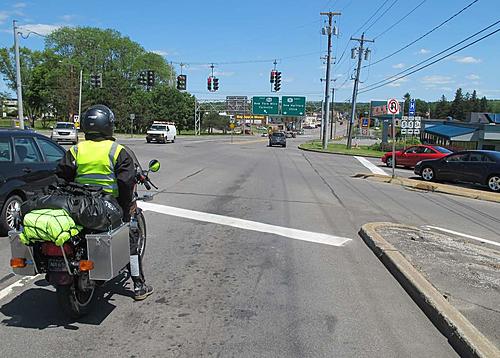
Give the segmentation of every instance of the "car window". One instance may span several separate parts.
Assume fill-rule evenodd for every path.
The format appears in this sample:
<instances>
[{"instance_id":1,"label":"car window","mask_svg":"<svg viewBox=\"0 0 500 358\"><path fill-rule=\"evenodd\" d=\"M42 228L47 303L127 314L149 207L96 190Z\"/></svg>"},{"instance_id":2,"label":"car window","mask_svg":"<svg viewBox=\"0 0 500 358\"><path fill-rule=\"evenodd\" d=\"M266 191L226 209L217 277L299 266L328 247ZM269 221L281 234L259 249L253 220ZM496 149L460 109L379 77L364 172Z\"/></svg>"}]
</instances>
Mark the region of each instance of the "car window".
<instances>
[{"instance_id":1,"label":"car window","mask_svg":"<svg viewBox=\"0 0 500 358\"><path fill-rule=\"evenodd\" d=\"M12 161L12 151L9 138L0 138L0 162Z\"/></svg>"},{"instance_id":2,"label":"car window","mask_svg":"<svg viewBox=\"0 0 500 358\"><path fill-rule=\"evenodd\" d=\"M426 147L422 147L423 149L422 153L429 154L433 154L435 153L434 150L433 150L430 148Z\"/></svg>"},{"instance_id":3,"label":"car window","mask_svg":"<svg viewBox=\"0 0 500 358\"><path fill-rule=\"evenodd\" d=\"M406 149L405 153L409 154L413 154L416 153L416 149L418 148L414 147L411 147L407 149Z\"/></svg>"},{"instance_id":4,"label":"car window","mask_svg":"<svg viewBox=\"0 0 500 358\"><path fill-rule=\"evenodd\" d=\"M58 162L64 155L64 151L59 148L56 144L48 140L40 138L37 139L40 148L43 154L48 162Z\"/></svg>"},{"instance_id":5,"label":"car window","mask_svg":"<svg viewBox=\"0 0 500 358\"><path fill-rule=\"evenodd\" d=\"M282 133L273 133L272 135L276 137L282 137L285 135Z\"/></svg>"},{"instance_id":6,"label":"car window","mask_svg":"<svg viewBox=\"0 0 500 358\"><path fill-rule=\"evenodd\" d=\"M446 159L447 162L460 162L467 161L468 153L459 153L461 154L456 154L448 156Z\"/></svg>"},{"instance_id":7,"label":"car window","mask_svg":"<svg viewBox=\"0 0 500 358\"><path fill-rule=\"evenodd\" d=\"M69 123L57 123L55 128L60 129L73 129L75 128L73 124Z\"/></svg>"},{"instance_id":8,"label":"car window","mask_svg":"<svg viewBox=\"0 0 500 358\"><path fill-rule=\"evenodd\" d=\"M37 151L35 143L33 138L14 138L14 145L16 156L18 162L27 163L36 163L43 162L38 151Z\"/></svg>"},{"instance_id":9,"label":"car window","mask_svg":"<svg viewBox=\"0 0 500 358\"><path fill-rule=\"evenodd\" d=\"M428 153L425 151L429 148L423 147L417 147L415 151L417 154Z\"/></svg>"},{"instance_id":10,"label":"car window","mask_svg":"<svg viewBox=\"0 0 500 358\"><path fill-rule=\"evenodd\" d=\"M479 153L470 153L469 156L469 161L472 162L481 162L485 160L484 155L485 154Z\"/></svg>"},{"instance_id":11,"label":"car window","mask_svg":"<svg viewBox=\"0 0 500 358\"><path fill-rule=\"evenodd\" d=\"M446 153L444 154L448 153L448 154L453 152L443 147L438 146L434 146L434 149L442 153Z\"/></svg>"}]
</instances>

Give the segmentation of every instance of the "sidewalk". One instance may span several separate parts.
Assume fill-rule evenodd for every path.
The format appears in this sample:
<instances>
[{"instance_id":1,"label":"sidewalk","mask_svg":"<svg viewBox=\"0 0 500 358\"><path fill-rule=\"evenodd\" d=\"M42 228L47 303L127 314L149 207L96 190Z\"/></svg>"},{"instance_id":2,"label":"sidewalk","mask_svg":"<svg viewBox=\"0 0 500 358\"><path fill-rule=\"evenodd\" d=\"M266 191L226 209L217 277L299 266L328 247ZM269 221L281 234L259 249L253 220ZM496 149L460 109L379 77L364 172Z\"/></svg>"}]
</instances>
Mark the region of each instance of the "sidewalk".
<instances>
[{"instance_id":1,"label":"sidewalk","mask_svg":"<svg viewBox=\"0 0 500 358\"><path fill-rule=\"evenodd\" d=\"M447 337L451 344L460 355L483 357L500 357L500 335L500 251L498 246L487 244L414 227L388 223L371 223L363 226L360 233L363 239L442 333Z\"/></svg>"}]
</instances>

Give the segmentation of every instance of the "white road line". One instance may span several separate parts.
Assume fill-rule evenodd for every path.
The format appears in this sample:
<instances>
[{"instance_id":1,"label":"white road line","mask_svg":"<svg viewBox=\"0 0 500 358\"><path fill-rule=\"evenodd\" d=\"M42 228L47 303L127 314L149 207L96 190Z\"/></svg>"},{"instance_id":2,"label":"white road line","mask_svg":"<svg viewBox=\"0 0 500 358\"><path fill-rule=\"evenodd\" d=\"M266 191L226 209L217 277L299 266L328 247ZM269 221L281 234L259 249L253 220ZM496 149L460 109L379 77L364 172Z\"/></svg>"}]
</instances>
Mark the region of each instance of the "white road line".
<instances>
[{"instance_id":1,"label":"white road line","mask_svg":"<svg viewBox=\"0 0 500 358\"><path fill-rule=\"evenodd\" d=\"M474 240L485 243L500 247L500 243L498 242L493 241L485 239L462 233L447 229L433 226L425 225L424 228L434 229L440 231L451 234Z\"/></svg>"},{"instance_id":2,"label":"white road line","mask_svg":"<svg viewBox=\"0 0 500 358\"><path fill-rule=\"evenodd\" d=\"M151 203L140 202L139 205L143 210L155 212L173 216L234 227L242 229L274 234L298 240L336 246L341 246L350 241L351 239L332 235L307 231L278 226L252 221L231 217L208 213L190 210L174 207Z\"/></svg>"},{"instance_id":3,"label":"white road line","mask_svg":"<svg viewBox=\"0 0 500 358\"><path fill-rule=\"evenodd\" d=\"M41 275L37 275L35 276L26 276L8 286L1 290L0 291L0 300L1 300L13 292L15 288L19 288L24 286L33 281L36 279L41 277Z\"/></svg>"},{"instance_id":4,"label":"white road line","mask_svg":"<svg viewBox=\"0 0 500 358\"><path fill-rule=\"evenodd\" d=\"M358 156L354 156L358 161L372 172L372 173L377 174L388 176L388 175L385 171L369 161L363 157Z\"/></svg>"}]
</instances>

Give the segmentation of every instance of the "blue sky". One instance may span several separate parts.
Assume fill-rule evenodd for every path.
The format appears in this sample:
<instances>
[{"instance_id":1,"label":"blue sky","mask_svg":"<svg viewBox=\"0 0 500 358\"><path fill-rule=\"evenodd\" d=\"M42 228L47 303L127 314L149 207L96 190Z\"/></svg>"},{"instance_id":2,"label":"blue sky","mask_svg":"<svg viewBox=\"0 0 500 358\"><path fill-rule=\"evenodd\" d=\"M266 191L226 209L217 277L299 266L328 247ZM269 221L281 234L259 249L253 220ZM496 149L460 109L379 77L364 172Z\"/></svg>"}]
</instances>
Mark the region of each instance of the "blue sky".
<instances>
[{"instance_id":1,"label":"blue sky","mask_svg":"<svg viewBox=\"0 0 500 358\"><path fill-rule=\"evenodd\" d=\"M344 58L332 68L337 90L336 101L345 101L351 96L353 81L349 80L356 62L350 58L350 50L354 43L349 41L350 35L361 36L360 27L384 4L380 11L365 25L364 30L388 8L392 6L366 33L367 38L377 37L375 43L369 45L371 56L363 65L369 64L406 45L475 0L427 0L405 20L383 35L377 36L419 4L423 0L381 0L223 1L172 1L86 0L74 1L60 0L16 1L2 0L0 7L0 47L13 46L12 20L17 19L19 23L39 32L45 33L60 26L89 26L115 29L139 43L146 49L162 54L168 61L188 63L183 72L188 75L188 90L200 99L223 98L227 95L270 95L269 73L276 57L282 76L282 89L279 94L306 95L308 99L320 99L324 94L324 84L319 79L325 76L325 67L320 57L326 54L326 37L320 34L326 17L318 15L320 11L341 11L342 15L335 18L340 35L333 40L333 53L338 59L345 48ZM462 87L466 91L476 90L489 98L500 98L500 32L451 57L393 84L359 95L358 100L400 98L408 91L413 97L428 100L438 100L442 93L452 98L457 87ZM362 87L381 80L415 64L500 19L500 0L479 0L467 10L430 35L389 59L363 69L361 73ZM221 89L216 94L206 91L206 80L211 62L215 63ZM21 40L21 45L35 49L43 47L43 39L34 36ZM0 79L0 90L6 90L5 85ZM253 61L253 63L233 63L239 61Z\"/></svg>"}]
</instances>

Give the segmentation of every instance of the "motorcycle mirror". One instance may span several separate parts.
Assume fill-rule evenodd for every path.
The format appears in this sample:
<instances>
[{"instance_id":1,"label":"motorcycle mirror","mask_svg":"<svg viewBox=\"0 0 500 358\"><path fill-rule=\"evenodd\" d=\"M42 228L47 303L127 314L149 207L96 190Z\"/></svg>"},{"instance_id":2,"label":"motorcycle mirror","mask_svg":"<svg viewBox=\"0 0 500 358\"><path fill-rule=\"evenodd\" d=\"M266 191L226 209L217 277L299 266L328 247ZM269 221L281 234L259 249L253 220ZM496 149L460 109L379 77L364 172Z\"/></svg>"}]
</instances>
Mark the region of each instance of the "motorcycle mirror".
<instances>
[{"instance_id":1,"label":"motorcycle mirror","mask_svg":"<svg viewBox=\"0 0 500 358\"><path fill-rule=\"evenodd\" d=\"M149 162L149 170L153 172L157 172L160 168L160 162L158 160L154 159Z\"/></svg>"}]
</instances>

